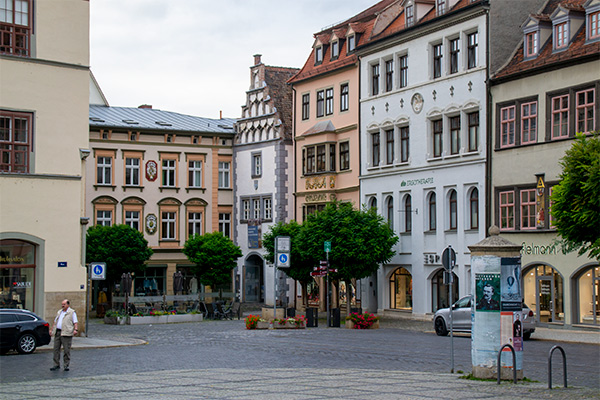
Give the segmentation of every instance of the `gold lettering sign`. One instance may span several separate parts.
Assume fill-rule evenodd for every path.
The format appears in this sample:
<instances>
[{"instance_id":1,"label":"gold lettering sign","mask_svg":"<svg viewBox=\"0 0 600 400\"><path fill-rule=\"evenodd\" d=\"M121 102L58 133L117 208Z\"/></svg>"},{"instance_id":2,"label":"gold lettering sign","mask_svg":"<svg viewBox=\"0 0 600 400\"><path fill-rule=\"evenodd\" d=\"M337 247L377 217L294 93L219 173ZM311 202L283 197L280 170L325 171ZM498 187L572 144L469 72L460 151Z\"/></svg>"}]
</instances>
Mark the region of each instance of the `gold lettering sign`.
<instances>
[{"instance_id":1,"label":"gold lettering sign","mask_svg":"<svg viewBox=\"0 0 600 400\"><path fill-rule=\"evenodd\" d=\"M544 228L545 226L545 185L544 181L543 176L538 176L536 195L536 228Z\"/></svg>"}]
</instances>

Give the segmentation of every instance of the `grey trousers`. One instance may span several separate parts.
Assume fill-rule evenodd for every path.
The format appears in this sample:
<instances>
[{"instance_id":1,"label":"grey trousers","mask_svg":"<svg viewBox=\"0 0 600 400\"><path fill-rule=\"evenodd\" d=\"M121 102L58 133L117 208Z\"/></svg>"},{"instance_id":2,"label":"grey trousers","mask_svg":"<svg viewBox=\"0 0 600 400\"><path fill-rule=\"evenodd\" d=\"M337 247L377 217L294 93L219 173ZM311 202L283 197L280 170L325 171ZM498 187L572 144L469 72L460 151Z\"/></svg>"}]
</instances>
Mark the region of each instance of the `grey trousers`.
<instances>
[{"instance_id":1,"label":"grey trousers","mask_svg":"<svg viewBox=\"0 0 600 400\"><path fill-rule=\"evenodd\" d=\"M63 360L63 367L69 367L70 361L70 353L72 341L72 336L61 336L60 331L57 331L54 338L54 358L53 358L55 366L60 366L60 349L62 345L64 351Z\"/></svg>"}]
</instances>

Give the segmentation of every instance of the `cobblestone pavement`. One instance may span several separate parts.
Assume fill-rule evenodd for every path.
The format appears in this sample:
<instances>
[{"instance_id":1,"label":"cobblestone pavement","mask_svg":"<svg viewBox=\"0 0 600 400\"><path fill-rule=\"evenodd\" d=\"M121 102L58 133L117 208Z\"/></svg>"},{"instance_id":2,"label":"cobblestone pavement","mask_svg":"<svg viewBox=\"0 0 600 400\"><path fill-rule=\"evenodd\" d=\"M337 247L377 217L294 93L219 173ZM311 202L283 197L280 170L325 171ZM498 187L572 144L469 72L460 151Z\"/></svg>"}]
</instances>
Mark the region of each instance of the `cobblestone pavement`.
<instances>
[{"instance_id":1,"label":"cobblestone pavement","mask_svg":"<svg viewBox=\"0 0 600 400\"><path fill-rule=\"evenodd\" d=\"M445 394L446 388L457 388L455 394L478 387L472 397L460 394L461 398L501 398L502 393L530 398L600 398L600 347L596 345L561 343L567 354L569 386L588 388L547 391L547 353L554 343L532 340L525 343L524 376L540 383L496 386L487 382L459 380L458 376L470 372L470 336L455 336L455 374L450 375L450 337L436 337L429 321L381 321L381 329L363 331L322 327L325 321L320 321L320 327L301 330L246 331L242 320L161 325L105 325L94 320L90 327L90 337L108 338L124 342L140 339L147 341L147 345L115 348L77 349L72 352L71 371L49 372L52 361L51 351L39 351L26 357L12 352L0 358L0 398L43 398L42 394L51 397L70 386L82 387L80 398L125 398L124 394L113 393L110 387L121 388L131 398L209 398L222 399L253 398L270 399L269 394L290 392L290 398L367 398L408 398L458 398ZM202 394L184 390L172 396L165 388L181 380L177 387L202 387ZM555 356L553 383L562 384L562 363ZM24 381L28 381L33 391L18 397ZM433 380L428 391L419 392L428 379ZM251 387L257 387L256 393L239 392ZM335 379L340 379L342 383L330 386ZM364 384L365 392L358 390Z\"/></svg>"}]
</instances>

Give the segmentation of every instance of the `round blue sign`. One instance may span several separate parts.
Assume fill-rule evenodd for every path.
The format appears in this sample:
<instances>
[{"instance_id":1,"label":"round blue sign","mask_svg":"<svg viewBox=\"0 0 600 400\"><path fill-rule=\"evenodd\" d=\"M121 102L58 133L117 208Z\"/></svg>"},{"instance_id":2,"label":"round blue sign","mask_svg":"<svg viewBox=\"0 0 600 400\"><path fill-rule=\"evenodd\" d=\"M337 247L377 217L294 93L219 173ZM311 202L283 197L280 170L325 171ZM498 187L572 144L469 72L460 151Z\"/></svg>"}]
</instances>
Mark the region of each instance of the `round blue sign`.
<instances>
[{"instance_id":1,"label":"round blue sign","mask_svg":"<svg viewBox=\"0 0 600 400\"><path fill-rule=\"evenodd\" d=\"M283 264L285 264L286 263L288 258L286 254L281 254L279 257L279 261Z\"/></svg>"}]
</instances>

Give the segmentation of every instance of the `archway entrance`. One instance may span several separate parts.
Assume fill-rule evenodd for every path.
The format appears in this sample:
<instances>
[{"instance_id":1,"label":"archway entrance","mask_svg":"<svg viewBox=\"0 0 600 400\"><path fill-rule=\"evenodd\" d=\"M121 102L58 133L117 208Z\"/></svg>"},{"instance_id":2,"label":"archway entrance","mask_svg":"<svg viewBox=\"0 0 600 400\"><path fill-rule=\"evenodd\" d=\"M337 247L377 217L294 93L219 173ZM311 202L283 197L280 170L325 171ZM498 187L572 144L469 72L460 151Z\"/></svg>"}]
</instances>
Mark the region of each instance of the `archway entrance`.
<instances>
[{"instance_id":1,"label":"archway entrance","mask_svg":"<svg viewBox=\"0 0 600 400\"><path fill-rule=\"evenodd\" d=\"M400 267L394 271L390 277L390 309L412 310L412 277L410 273L407 269Z\"/></svg>"},{"instance_id":2,"label":"archway entrance","mask_svg":"<svg viewBox=\"0 0 600 400\"><path fill-rule=\"evenodd\" d=\"M600 325L600 266L590 266L582 271L576 279L577 297L576 301L577 307L577 323L586 324Z\"/></svg>"},{"instance_id":3,"label":"archway entrance","mask_svg":"<svg viewBox=\"0 0 600 400\"><path fill-rule=\"evenodd\" d=\"M439 269L432 278L432 312L436 312L439 308L446 308L450 306L449 301L449 286L444 281L444 269ZM459 285L459 280L457 275L453 272L452 273L454 277L453 287L453 301L457 301L459 298L459 293L458 289Z\"/></svg>"},{"instance_id":4,"label":"archway entrance","mask_svg":"<svg viewBox=\"0 0 600 400\"><path fill-rule=\"evenodd\" d=\"M246 302L264 302L264 261L260 256L253 254L246 259L244 266L244 298Z\"/></svg>"},{"instance_id":5,"label":"archway entrance","mask_svg":"<svg viewBox=\"0 0 600 400\"><path fill-rule=\"evenodd\" d=\"M554 323L563 324L564 320L563 281L563 277L552 267L547 265L534 265L527 268L523 271L523 285L524 301L535 313L537 321L542 324Z\"/></svg>"}]
</instances>

